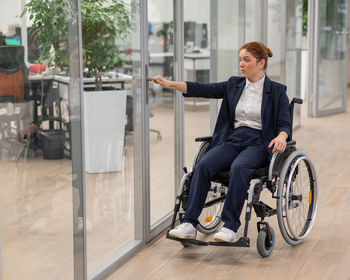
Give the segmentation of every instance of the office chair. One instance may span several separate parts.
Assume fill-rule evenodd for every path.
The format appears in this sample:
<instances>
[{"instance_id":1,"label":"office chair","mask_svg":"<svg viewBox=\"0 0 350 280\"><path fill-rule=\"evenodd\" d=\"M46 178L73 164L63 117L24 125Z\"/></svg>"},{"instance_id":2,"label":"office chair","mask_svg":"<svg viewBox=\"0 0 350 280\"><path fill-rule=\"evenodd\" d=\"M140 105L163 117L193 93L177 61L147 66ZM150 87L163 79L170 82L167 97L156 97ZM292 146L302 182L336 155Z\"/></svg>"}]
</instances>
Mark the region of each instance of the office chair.
<instances>
[{"instance_id":1,"label":"office chair","mask_svg":"<svg viewBox=\"0 0 350 280\"><path fill-rule=\"evenodd\" d=\"M23 144L18 141L19 132L28 125L33 122L34 104L32 101L26 102L29 95L28 70L24 62L24 46L0 46L0 107L3 113L0 117L0 132L2 136L0 146L2 152L7 150L7 156L18 161L22 154L22 152L28 150L29 140L25 150Z\"/></svg>"},{"instance_id":2,"label":"office chair","mask_svg":"<svg viewBox=\"0 0 350 280\"><path fill-rule=\"evenodd\" d=\"M127 122L125 128L125 135L129 133L133 132L133 97L131 96L127 96L127 100L126 111ZM156 133L157 137L157 141L160 141L162 138L160 131L155 129L150 128L149 131L152 132ZM150 110L150 117L153 117L153 114Z\"/></svg>"},{"instance_id":3,"label":"office chair","mask_svg":"<svg viewBox=\"0 0 350 280\"><path fill-rule=\"evenodd\" d=\"M8 98L7 96L12 96L16 97L16 102L23 103L25 94L29 90L27 81L28 79L28 72L24 63L24 46L0 46L0 102L7 102Z\"/></svg>"}]
</instances>

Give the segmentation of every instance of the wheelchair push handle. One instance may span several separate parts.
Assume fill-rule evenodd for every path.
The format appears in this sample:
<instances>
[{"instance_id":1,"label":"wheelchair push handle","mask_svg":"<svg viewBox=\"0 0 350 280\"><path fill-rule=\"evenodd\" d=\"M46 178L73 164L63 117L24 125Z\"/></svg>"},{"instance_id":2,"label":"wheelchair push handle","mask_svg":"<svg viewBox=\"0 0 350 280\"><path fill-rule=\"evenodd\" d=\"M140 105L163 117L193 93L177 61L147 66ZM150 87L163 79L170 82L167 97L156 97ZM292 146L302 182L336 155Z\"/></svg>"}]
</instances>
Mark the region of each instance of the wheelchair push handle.
<instances>
[{"instance_id":1,"label":"wheelchair push handle","mask_svg":"<svg viewBox=\"0 0 350 280\"><path fill-rule=\"evenodd\" d=\"M299 98L293 98L292 103L291 101L292 104L296 103L299 104L303 104L303 99Z\"/></svg>"},{"instance_id":2,"label":"wheelchair push handle","mask_svg":"<svg viewBox=\"0 0 350 280\"><path fill-rule=\"evenodd\" d=\"M289 105L290 115L291 123L291 127L293 130L293 125L294 109L294 105L295 103L299 104L303 104L303 99L294 97L290 103ZM290 140L292 140L292 131L290 133Z\"/></svg>"}]
</instances>

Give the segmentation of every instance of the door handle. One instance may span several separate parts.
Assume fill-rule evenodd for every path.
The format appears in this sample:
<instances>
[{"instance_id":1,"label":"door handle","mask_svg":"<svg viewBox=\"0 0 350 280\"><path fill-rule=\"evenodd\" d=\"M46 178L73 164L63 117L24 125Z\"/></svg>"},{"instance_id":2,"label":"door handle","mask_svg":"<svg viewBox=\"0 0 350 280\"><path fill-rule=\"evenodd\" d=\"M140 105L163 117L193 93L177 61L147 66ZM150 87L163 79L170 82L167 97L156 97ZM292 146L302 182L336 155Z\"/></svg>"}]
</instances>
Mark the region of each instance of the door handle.
<instances>
[{"instance_id":1,"label":"door handle","mask_svg":"<svg viewBox=\"0 0 350 280\"><path fill-rule=\"evenodd\" d=\"M148 64L145 64L145 68L146 82L146 103L148 106L149 102L149 82L151 82L155 80L151 77L149 77L149 68Z\"/></svg>"},{"instance_id":2,"label":"door handle","mask_svg":"<svg viewBox=\"0 0 350 280\"><path fill-rule=\"evenodd\" d=\"M146 84L146 103L148 106L149 102L149 84L148 69L148 64L145 64L145 68Z\"/></svg>"}]
</instances>

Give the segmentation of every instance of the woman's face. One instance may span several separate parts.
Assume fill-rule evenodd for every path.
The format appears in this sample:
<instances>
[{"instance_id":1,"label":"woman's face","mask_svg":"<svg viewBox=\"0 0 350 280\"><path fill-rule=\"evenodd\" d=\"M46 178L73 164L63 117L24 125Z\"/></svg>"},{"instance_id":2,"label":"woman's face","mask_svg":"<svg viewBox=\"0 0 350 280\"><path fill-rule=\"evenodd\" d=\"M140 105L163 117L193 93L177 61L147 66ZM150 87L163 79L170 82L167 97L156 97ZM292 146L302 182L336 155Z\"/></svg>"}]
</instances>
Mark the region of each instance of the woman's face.
<instances>
[{"instance_id":1,"label":"woman's face","mask_svg":"<svg viewBox=\"0 0 350 280\"><path fill-rule=\"evenodd\" d=\"M245 49L241 49L239 56L240 62L240 69L243 77L245 77L249 79L252 78L259 76L264 72L264 68L265 60L263 59L258 62L256 58L250 53Z\"/></svg>"}]
</instances>

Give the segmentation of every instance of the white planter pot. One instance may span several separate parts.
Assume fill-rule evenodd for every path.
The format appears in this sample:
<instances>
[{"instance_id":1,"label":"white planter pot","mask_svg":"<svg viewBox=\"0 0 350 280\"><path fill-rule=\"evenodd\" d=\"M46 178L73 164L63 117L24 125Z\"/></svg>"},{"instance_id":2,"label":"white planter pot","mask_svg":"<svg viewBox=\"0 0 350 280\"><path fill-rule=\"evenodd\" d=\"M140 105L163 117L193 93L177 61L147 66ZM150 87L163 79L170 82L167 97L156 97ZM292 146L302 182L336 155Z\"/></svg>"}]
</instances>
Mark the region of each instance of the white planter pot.
<instances>
[{"instance_id":1,"label":"white planter pot","mask_svg":"<svg viewBox=\"0 0 350 280\"><path fill-rule=\"evenodd\" d=\"M126 108L126 91L121 90L95 91L84 92L83 99L84 106L85 162L85 168L87 173L96 173L122 171L124 150L124 139L126 119L125 120Z\"/></svg>"}]
</instances>

